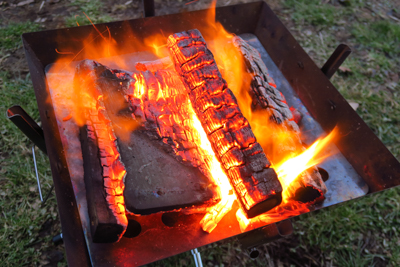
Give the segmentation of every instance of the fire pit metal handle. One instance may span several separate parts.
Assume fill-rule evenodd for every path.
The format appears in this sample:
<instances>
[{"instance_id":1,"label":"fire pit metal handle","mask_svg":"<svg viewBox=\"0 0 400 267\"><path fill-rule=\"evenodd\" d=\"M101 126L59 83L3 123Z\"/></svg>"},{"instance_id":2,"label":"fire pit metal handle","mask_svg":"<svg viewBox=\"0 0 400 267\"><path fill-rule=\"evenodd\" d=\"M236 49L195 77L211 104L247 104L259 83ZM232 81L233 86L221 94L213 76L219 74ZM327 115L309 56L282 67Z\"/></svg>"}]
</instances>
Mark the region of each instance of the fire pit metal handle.
<instances>
[{"instance_id":1,"label":"fire pit metal handle","mask_svg":"<svg viewBox=\"0 0 400 267\"><path fill-rule=\"evenodd\" d=\"M322 72L330 79L349 55L351 52L351 48L348 46L344 44L340 44L326 62L321 69Z\"/></svg>"},{"instance_id":2,"label":"fire pit metal handle","mask_svg":"<svg viewBox=\"0 0 400 267\"><path fill-rule=\"evenodd\" d=\"M9 108L6 113L7 118L9 119L42 151L47 154L43 130L26 112L23 108L18 105L16 105Z\"/></svg>"}]
</instances>

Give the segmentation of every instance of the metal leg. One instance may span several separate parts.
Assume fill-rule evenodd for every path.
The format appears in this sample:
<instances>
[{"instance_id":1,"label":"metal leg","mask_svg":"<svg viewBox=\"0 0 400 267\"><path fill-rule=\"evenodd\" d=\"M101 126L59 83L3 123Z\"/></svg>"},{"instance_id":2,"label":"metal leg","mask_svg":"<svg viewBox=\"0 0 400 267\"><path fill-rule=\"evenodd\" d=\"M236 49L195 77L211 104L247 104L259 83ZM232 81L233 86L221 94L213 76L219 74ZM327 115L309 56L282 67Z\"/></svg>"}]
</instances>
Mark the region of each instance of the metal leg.
<instances>
[{"instance_id":1,"label":"metal leg","mask_svg":"<svg viewBox=\"0 0 400 267\"><path fill-rule=\"evenodd\" d=\"M144 17L150 17L155 16L155 11L154 0L142 0L143 7L144 11Z\"/></svg>"},{"instance_id":2,"label":"metal leg","mask_svg":"<svg viewBox=\"0 0 400 267\"><path fill-rule=\"evenodd\" d=\"M33 145L32 148L32 149L34 164L36 176L38 187L39 194L41 202L43 202L43 198L41 189L41 185L40 182L37 168L37 164L35 154L35 150Z\"/></svg>"},{"instance_id":3,"label":"metal leg","mask_svg":"<svg viewBox=\"0 0 400 267\"><path fill-rule=\"evenodd\" d=\"M203 267L202 261L201 259L201 255L197 248L196 248L192 250L191 251L191 252L194 258L195 264L196 267Z\"/></svg>"},{"instance_id":4,"label":"metal leg","mask_svg":"<svg viewBox=\"0 0 400 267\"><path fill-rule=\"evenodd\" d=\"M61 233L57 235L52 238L52 243L53 241L54 245L58 245L63 243L63 234Z\"/></svg>"},{"instance_id":5,"label":"metal leg","mask_svg":"<svg viewBox=\"0 0 400 267\"><path fill-rule=\"evenodd\" d=\"M45 199L43 199L41 188L41 186L38 173L36 158L35 153L34 146L32 146L32 151L34 163L35 171L38 187L39 194L42 205L42 207L49 197L54 187L54 183L52 186L47 195ZM60 233L52 238L53 243L56 245L63 243L63 237L62 233Z\"/></svg>"}]
</instances>

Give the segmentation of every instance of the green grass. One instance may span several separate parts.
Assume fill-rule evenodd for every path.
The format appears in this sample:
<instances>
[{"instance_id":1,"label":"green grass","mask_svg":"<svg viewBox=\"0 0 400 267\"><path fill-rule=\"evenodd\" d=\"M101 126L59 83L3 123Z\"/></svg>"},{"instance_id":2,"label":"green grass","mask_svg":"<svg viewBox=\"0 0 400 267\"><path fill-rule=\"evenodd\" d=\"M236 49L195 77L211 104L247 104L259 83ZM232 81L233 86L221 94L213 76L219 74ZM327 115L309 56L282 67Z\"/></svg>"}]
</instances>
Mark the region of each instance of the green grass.
<instances>
[{"instance_id":1,"label":"green grass","mask_svg":"<svg viewBox=\"0 0 400 267\"><path fill-rule=\"evenodd\" d=\"M3 115L0 119L0 145L1 149L0 158L1 162L0 177L0 237L0 262L6 263L1 266L18 266L36 264L45 261L41 257L44 250L48 248L51 243L51 236L40 237L39 233L46 220L57 220L57 215L54 195L50 198L45 206L41 206L37 189L30 141ZM2 97L0 104L0 109L3 113L6 109L14 104L20 104L38 122L39 115L29 75L24 79L14 77L10 79L5 72L0 72L0 93ZM48 159L45 155L36 148L36 154L43 193L46 194L49 190L52 182Z\"/></svg>"},{"instance_id":2,"label":"green grass","mask_svg":"<svg viewBox=\"0 0 400 267\"><path fill-rule=\"evenodd\" d=\"M88 16L93 23L103 23L111 21L113 19L107 14L105 14L106 10L105 11L101 1L97 0L74 0L69 5L78 7L78 11L65 19L67 27L71 27L79 25L87 25L91 23L86 17L83 12Z\"/></svg>"},{"instance_id":3,"label":"green grass","mask_svg":"<svg viewBox=\"0 0 400 267\"><path fill-rule=\"evenodd\" d=\"M384 192L375 194L337 206L324 209L323 210L300 216L295 222L297 230L295 233L300 236L301 243L307 246L317 246L324 252L329 253L331 258L350 263L359 262L358 264L351 266L365 266L365 262L361 264L364 260L372 261L374 257L382 258L391 262L395 266L400 264L398 244L400 219L400 189L391 189ZM344 266L344 265L337 262L338 266Z\"/></svg>"},{"instance_id":4,"label":"green grass","mask_svg":"<svg viewBox=\"0 0 400 267\"><path fill-rule=\"evenodd\" d=\"M371 23L356 24L353 29L352 32L355 37L357 42L361 44L363 48L370 49L375 49L386 53L391 56L398 56L400 52L400 24L396 24L389 21L384 20L382 21L378 21Z\"/></svg>"},{"instance_id":5,"label":"green grass","mask_svg":"<svg viewBox=\"0 0 400 267\"><path fill-rule=\"evenodd\" d=\"M341 7L335 7L328 3L323 3L319 0L289 0L284 2L284 6L290 10L287 10L294 22L304 24L309 24L320 27L327 26L331 26L335 25L346 10L345 8Z\"/></svg>"},{"instance_id":6,"label":"green grass","mask_svg":"<svg viewBox=\"0 0 400 267\"><path fill-rule=\"evenodd\" d=\"M6 26L0 26L0 48L3 49L16 49L22 46L21 37L22 33L29 32L37 31L41 29L40 25L30 22L24 22L20 23L16 23L10 24Z\"/></svg>"}]
</instances>

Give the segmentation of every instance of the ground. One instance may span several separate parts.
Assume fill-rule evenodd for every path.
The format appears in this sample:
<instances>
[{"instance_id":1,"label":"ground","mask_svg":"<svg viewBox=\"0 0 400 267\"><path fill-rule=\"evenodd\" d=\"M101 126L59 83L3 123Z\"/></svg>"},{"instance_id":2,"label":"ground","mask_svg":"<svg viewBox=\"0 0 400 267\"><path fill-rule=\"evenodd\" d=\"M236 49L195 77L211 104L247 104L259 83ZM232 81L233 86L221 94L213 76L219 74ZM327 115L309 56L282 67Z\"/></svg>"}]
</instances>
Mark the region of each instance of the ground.
<instances>
[{"instance_id":1,"label":"ground","mask_svg":"<svg viewBox=\"0 0 400 267\"><path fill-rule=\"evenodd\" d=\"M346 99L358 106L357 112L396 157L400 159L400 88L399 84L400 66L400 2L395 0L368 1L354 0L269 0L268 3L318 66L322 65L339 43L346 43L352 47L353 53L331 81ZM400 256L399 227L400 189L391 189L361 199L301 216L293 220L295 231L292 236L260 247L260 257L252 261L236 242L212 247L202 251L203 263L208 266L400 266ZM0 132L0 256L1 266L66 266L63 245L53 245L51 238L61 232L55 198L52 193L44 206L39 201L32 161L31 142L1 115ZM138 18L142 16L141 1L74 0L70 1L54 0L0 1L0 112L4 113L12 104L20 104L39 122L39 117L20 36L24 32L75 26L89 23L82 12L86 13L95 23ZM166 1L156 0L156 15L168 14L206 8L211 1ZM44 154L36 150L40 177L45 196L49 191L52 183L48 160ZM194 264L190 253L186 253L152 264L152 266L185 266ZM247 1L218 1L218 5L229 5Z\"/></svg>"}]
</instances>

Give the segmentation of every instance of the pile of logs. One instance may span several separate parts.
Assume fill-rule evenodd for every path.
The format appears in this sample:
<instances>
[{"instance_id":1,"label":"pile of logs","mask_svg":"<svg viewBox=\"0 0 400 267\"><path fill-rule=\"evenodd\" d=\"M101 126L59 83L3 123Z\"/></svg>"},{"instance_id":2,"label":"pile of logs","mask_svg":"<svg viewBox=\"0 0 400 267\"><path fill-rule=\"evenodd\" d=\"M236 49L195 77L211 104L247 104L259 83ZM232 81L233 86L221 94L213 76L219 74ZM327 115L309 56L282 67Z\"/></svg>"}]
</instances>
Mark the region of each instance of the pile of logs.
<instances>
[{"instance_id":1,"label":"pile of logs","mask_svg":"<svg viewBox=\"0 0 400 267\"><path fill-rule=\"evenodd\" d=\"M282 200L282 186L270 162L276 162L305 149L299 135L300 130L283 95L277 88L258 52L238 36L231 41L242 54L247 71L251 76L250 88L245 88L252 99L252 110L263 114L268 120L269 130L265 132L268 142L258 143L249 123L240 110L236 98L222 77L212 54L198 30L191 30L169 36L167 42L171 57L152 61L136 63L136 71L130 72L110 69L94 61L86 60L77 66L74 82L78 102L84 107L81 112L86 119L86 124L81 129L82 148L84 161L86 187L93 242L114 242L120 239L127 226L127 220L123 194L126 169L121 160L116 135L120 137L125 133L129 134L138 127L144 131L148 138L158 143L180 163L199 169L204 176L208 177L211 185L213 180L210 170L210 162L215 155L228 178L241 208L249 219L257 216L279 205ZM291 198L306 203L315 203L323 200L327 190L317 169L313 168L304 172L290 186L288 191ZM197 116L214 152L213 156L199 145L199 133L194 127L194 120ZM289 133L283 143L280 136L282 132ZM214 196L209 205L220 200L219 196ZM207 229L214 229L215 223L208 223ZM233 198L226 202L232 206ZM280 146L279 149L271 149L271 146ZM222 217L217 213L212 216L217 218Z\"/></svg>"}]
</instances>

